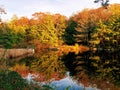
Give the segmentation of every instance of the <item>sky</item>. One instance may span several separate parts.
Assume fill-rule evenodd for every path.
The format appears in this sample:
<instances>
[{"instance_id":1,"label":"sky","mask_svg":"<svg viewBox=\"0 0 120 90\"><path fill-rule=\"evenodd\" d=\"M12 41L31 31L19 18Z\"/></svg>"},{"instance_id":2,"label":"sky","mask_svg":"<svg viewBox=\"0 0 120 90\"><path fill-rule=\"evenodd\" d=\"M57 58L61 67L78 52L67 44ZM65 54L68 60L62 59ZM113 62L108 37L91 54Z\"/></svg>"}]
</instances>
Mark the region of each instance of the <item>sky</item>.
<instances>
[{"instance_id":1,"label":"sky","mask_svg":"<svg viewBox=\"0 0 120 90\"><path fill-rule=\"evenodd\" d=\"M13 15L17 15L19 17L25 16L26 17L31 18L32 14L34 14L36 12L50 12L52 14L58 13L62 15L64 15L68 17L72 16L72 15L81 11L86 8L91 8L89 9L100 7L100 4L96 3L94 3L94 0L0 0L0 6L5 9L5 11L8 13L5 15L1 15L1 18L5 20L7 20L11 19ZM120 5L120 0L110 0L110 3L119 3Z\"/></svg>"}]
</instances>

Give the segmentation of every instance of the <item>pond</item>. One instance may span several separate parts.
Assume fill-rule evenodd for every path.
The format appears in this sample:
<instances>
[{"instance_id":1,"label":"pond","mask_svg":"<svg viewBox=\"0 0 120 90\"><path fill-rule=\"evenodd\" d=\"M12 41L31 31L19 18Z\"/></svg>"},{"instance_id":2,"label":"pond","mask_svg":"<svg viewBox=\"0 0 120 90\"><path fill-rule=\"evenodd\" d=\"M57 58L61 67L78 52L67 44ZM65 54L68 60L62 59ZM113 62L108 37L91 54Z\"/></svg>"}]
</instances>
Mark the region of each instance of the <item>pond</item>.
<instances>
[{"instance_id":1,"label":"pond","mask_svg":"<svg viewBox=\"0 0 120 90\"><path fill-rule=\"evenodd\" d=\"M34 81L44 83L49 83L50 86L58 88L55 90L63 90L66 88L68 88L68 90L120 90L120 52L116 51L112 52L108 51L96 52L90 51L82 53L75 54L74 52L71 52L67 54L59 53L59 51L45 51L47 52L36 53L35 55L24 58L18 61L10 62L9 61L10 69L14 70L18 72L24 77L28 77L28 74L35 75L38 77L34 78Z\"/></svg>"}]
</instances>

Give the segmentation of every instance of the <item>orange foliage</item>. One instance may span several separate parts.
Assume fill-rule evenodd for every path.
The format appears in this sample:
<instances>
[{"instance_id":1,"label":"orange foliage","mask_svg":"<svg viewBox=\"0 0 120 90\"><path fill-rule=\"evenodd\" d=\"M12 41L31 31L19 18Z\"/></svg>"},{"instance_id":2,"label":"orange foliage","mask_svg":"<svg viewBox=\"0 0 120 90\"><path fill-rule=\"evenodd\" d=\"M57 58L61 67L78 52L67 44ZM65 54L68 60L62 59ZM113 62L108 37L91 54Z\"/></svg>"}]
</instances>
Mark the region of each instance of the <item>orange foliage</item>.
<instances>
[{"instance_id":1,"label":"orange foliage","mask_svg":"<svg viewBox=\"0 0 120 90\"><path fill-rule=\"evenodd\" d=\"M33 43L35 46L35 56L38 57L40 56L38 55L42 52L45 52L49 50L47 49L51 46L48 44L39 43L41 42L38 40L34 40L29 43Z\"/></svg>"},{"instance_id":2,"label":"orange foliage","mask_svg":"<svg viewBox=\"0 0 120 90\"><path fill-rule=\"evenodd\" d=\"M89 77L84 73L86 72L81 72L79 73L78 73L77 77L79 77L79 82L83 84L84 86L88 87L90 85L90 81Z\"/></svg>"},{"instance_id":3,"label":"orange foliage","mask_svg":"<svg viewBox=\"0 0 120 90\"><path fill-rule=\"evenodd\" d=\"M29 67L25 66L25 64L19 65L21 64L16 64L14 67L10 68L10 69L15 71L19 73L23 78L24 76L24 78L28 76L29 73L33 75L33 76L35 75L39 76L34 79L37 81L45 81L45 78L43 74L42 73L34 72L29 70Z\"/></svg>"},{"instance_id":4,"label":"orange foliage","mask_svg":"<svg viewBox=\"0 0 120 90\"><path fill-rule=\"evenodd\" d=\"M75 46L71 46L65 45L59 47L59 49L58 53L61 54L63 53L68 54L70 52L75 52L73 53L78 54L80 52L81 53L85 52L89 50L89 47L81 45L80 46L76 44Z\"/></svg>"},{"instance_id":5,"label":"orange foliage","mask_svg":"<svg viewBox=\"0 0 120 90\"><path fill-rule=\"evenodd\" d=\"M20 26L25 26L25 25L29 26L30 22L30 20L26 17L22 17L16 21L15 24L15 25Z\"/></svg>"},{"instance_id":6,"label":"orange foliage","mask_svg":"<svg viewBox=\"0 0 120 90\"><path fill-rule=\"evenodd\" d=\"M67 17L59 14L54 14L56 15L52 15L52 16L54 20L55 25L56 24L60 22L61 18L63 20L67 20Z\"/></svg>"},{"instance_id":7,"label":"orange foliage","mask_svg":"<svg viewBox=\"0 0 120 90\"><path fill-rule=\"evenodd\" d=\"M46 77L46 75L44 73L33 71L30 70L29 67L25 66L25 64L19 65L21 64L17 64L13 67L9 69L12 70L13 70L17 72L23 77L24 77L24 78L28 76L29 72L34 78L35 76L34 80L40 82L47 81L48 77ZM55 72L53 74L52 72L51 78L48 79L54 78L54 80L60 80L61 75L60 77L59 73ZM37 76L37 77L36 78L36 76Z\"/></svg>"},{"instance_id":8,"label":"orange foliage","mask_svg":"<svg viewBox=\"0 0 120 90\"><path fill-rule=\"evenodd\" d=\"M37 13L32 14L34 21L35 19L37 23L43 23L46 17L46 16L50 15L47 13L39 12L35 12Z\"/></svg>"},{"instance_id":9,"label":"orange foliage","mask_svg":"<svg viewBox=\"0 0 120 90\"><path fill-rule=\"evenodd\" d=\"M29 69L26 65L25 67L25 64L21 65L20 64L16 64L14 67L10 68L10 69L15 71L19 73L22 77L26 77L29 71Z\"/></svg>"},{"instance_id":10,"label":"orange foliage","mask_svg":"<svg viewBox=\"0 0 120 90\"><path fill-rule=\"evenodd\" d=\"M89 9L86 9L79 13L73 16L72 18L78 25L77 30L83 30L80 28L86 29L84 28L88 28L88 26L92 26L97 25L99 20L106 21L109 19L112 14L110 11L111 10L106 9L102 7L101 8L88 10Z\"/></svg>"},{"instance_id":11,"label":"orange foliage","mask_svg":"<svg viewBox=\"0 0 120 90\"><path fill-rule=\"evenodd\" d=\"M35 25L37 23L36 20L34 20L33 18L29 20L31 21L30 22L29 21L30 25Z\"/></svg>"},{"instance_id":12,"label":"orange foliage","mask_svg":"<svg viewBox=\"0 0 120 90\"><path fill-rule=\"evenodd\" d=\"M56 80L60 80L61 78L60 74L56 72L55 71L52 75L52 79L53 78Z\"/></svg>"},{"instance_id":13,"label":"orange foliage","mask_svg":"<svg viewBox=\"0 0 120 90\"><path fill-rule=\"evenodd\" d=\"M37 75L37 77L33 80L40 82L46 81L52 79L56 80L60 80L61 79L59 74L56 72L52 73L52 74L50 78L46 77L47 76L43 73L39 72L32 72L30 73L34 75L32 76Z\"/></svg>"},{"instance_id":14,"label":"orange foliage","mask_svg":"<svg viewBox=\"0 0 120 90\"><path fill-rule=\"evenodd\" d=\"M79 48L80 53L85 52L90 50L90 48L86 46L80 45Z\"/></svg>"},{"instance_id":15,"label":"orange foliage","mask_svg":"<svg viewBox=\"0 0 120 90\"><path fill-rule=\"evenodd\" d=\"M97 9L88 10L88 9L83 10L83 11L74 16L74 20L77 21L79 23L80 20L82 20L83 23L85 22L88 22L89 20L94 20L94 21L97 21L101 19L102 20L106 21L106 20L108 20L112 13L110 11L105 9L105 8L102 7ZM83 21L85 21L83 22Z\"/></svg>"}]
</instances>

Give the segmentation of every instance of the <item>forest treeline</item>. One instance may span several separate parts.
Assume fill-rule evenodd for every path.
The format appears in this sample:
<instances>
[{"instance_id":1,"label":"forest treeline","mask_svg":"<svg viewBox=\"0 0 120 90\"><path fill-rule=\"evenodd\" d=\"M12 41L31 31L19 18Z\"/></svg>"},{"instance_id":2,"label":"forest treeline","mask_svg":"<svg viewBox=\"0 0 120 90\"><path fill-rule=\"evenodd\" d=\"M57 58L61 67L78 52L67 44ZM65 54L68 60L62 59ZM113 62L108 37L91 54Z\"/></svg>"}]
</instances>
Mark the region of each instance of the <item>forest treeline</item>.
<instances>
[{"instance_id":1,"label":"forest treeline","mask_svg":"<svg viewBox=\"0 0 120 90\"><path fill-rule=\"evenodd\" d=\"M95 9L84 9L84 10L73 15L69 18L68 18L65 16L58 14L45 13L41 12L37 12L32 15L32 18L22 17L18 18L17 16L13 16L13 17L10 21L6 22L2 22L0 25L0 47L9 48L18 48L35 47L38 45L40 45L42 47L57 47L63 45L76 45L74 44L85 45L94 48L112 49L116 48L117 49L119 48L120 50L120 4L114 4L108 6L107 9L103 7L102 7Z\"/></svg>"}]
</instances>

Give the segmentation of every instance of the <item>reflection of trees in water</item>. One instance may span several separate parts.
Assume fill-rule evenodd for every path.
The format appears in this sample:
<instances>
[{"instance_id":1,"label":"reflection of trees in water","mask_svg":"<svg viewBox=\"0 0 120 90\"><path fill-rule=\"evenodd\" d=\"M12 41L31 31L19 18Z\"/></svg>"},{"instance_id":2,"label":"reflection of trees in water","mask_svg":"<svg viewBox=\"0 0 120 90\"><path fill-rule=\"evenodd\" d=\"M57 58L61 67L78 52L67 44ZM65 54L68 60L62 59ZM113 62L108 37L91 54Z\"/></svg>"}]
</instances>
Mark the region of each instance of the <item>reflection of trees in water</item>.
<instances>
[{"instance_id":1,"label":"reflection of trees in water","mask_svg":"<svg viewBox=\"0 0 120 90\"><path fill-rule=\"evenodd\" d=\"M64 56L63 59L64 62L67 68L68 68L72 75L73 75L78 78L78 80L84 84L85 85L86 85L92 84L94 87L95 83L98 87L102 88L102 90L104 90L108 88L110 88L112 90L116 90L118 89L114 86L120 86L120 62L119 60L120 56L118 52L103 52L97 53L87 52L85 53L76 55L73 53L69 53L69 54Z\"/></svg>"},{"instance_id":2,"label":"reflection of trees in water","mask_svg":"<svg viewBox=\"0 0 120 90\"><path fill-rule=\"evenodd\" d=\"M63 63L59 57L58 53L57 55L56 52L47 52L45 53L39 53L41 54L37 53L38 54L40 54L36 56L38 57L29 57L25 58L20 61L19 60L19 65L21 62L21 64L25 63L27 67L28 66L29 67L29 71L34 74L39 74L40 77L43 77L39 80L41 81L42 79L42 81L46 80L50 80L51 78L60 79L65 73L65 67Z\"/></svg>"},{"instance_id":3,"label":"reflection of trees in water","mask_svg":"<svg viewBox=\"0 0 120 90\"><path fill-rule=\"evenodd\" d=\"M37 65L36 68L38 72L39 71L45 73L47 77L49 77L54 73L58 73L62 75L65 71L65 68L62 61L60 59L57 53L56 55L56 52L46 52L48 53L44 53L39 56L37 61L32 63L33 66L36 65ZM36 67L31 67L34 69Z\"/></svg>"},{"instance_id":4,"label":"reflection of trees in water","mask_svg":"<svg viewBox=\"0 0 120 90\"><path fill-rule=\"evenodd\" d=\"M65 73L66 70L65 70L67 67L67 71L68 71L72 72L70 74L74 76L80 82L86 86L91 85L96 86L96 85L103 90L108 90L106 89L110 88L110 90L120 90L115 86L120 86L120 63L119 59L120 57L120 53L118 52L109 52L105 51L97 53L90 52L80 53L77 55L73 53L69 53L68 55L64 55L61 57L59 57L58 53L53 51L51 52L41 53L35 57L28 57L18 62L20 64L25 65L30 68L25 69L27 67L23 67L25 72L27 72L31 71L32 73L36 73L36 71L38 75L38 72L41 78L39 81L49 80L52 78L59 79L63 77ZM19 66L19 65L15 67L18 67L17 70L22 69L22 66ZM62 57L62 61L61 59ZM66 65L66 68L65 67Z\"/></svg>"}]
</instances>

